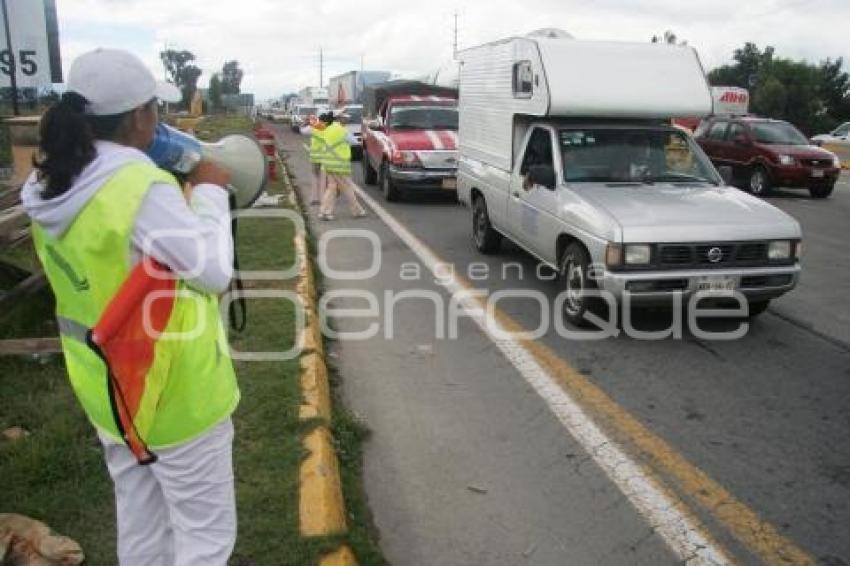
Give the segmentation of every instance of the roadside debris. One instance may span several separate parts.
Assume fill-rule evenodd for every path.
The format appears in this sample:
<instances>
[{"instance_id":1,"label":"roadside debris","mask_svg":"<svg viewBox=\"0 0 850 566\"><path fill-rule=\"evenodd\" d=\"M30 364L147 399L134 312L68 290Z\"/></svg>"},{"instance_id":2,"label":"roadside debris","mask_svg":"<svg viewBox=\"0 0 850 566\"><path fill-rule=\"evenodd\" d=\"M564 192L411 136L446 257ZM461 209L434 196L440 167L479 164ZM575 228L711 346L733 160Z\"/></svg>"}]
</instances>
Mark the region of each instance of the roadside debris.
<instances>
[{"instance_id":1,"label":"roadside debris","mask_svg":"<svg viewBox=\"0 0 850 566\"><path fill-rule=\"evenodd\" d=\"M4 430L2 434L5 439L15 442L29 437L31 433L19 426L14 426Z\"/></svg>"},{"instance_id":2,"label":"roadside debris","mask_svg":"<svg viewBox=\"0 0 850 566\"><path fill-rule=\"evenodd\" d=\"M27 566L75 566L83 563L85 556L79 544L70 538L56 534L44 523L22 515L14 514L0 514L0 563Z\"/></svg>"}]
</instances>

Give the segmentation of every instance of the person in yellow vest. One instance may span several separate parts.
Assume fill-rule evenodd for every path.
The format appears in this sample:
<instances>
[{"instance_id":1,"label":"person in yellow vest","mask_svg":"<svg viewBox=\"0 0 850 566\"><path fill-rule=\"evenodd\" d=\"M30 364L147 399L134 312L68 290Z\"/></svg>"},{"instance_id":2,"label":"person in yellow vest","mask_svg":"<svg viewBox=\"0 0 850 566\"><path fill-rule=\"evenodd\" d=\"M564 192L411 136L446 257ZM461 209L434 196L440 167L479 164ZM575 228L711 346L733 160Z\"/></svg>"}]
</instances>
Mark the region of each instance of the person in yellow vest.
<instances>
[{"instance_id":1,"label":"person in yellow vest","mask_svg":"<svg viewBox=\"0 0 850 566\"><path fill-rule=\"evenodd\" d=\"M310 147L309 158L311 165L311 192L310 205L319 205L326 187L326 181L325 174L322 168L322 156L324 155L325 147L322 136L325 125L314 116L310 116L308 120L309 127L301 131L310 135Z\"/></svg>"},{"instance_id":2,"label":"person in yellow vest","mask_svg":"<svg viewBox=\"0 0 850 566\"><path fill-rule=\"evenodd\" d=\"M240 398L216 297L229 287L233 251L227 190L228 173L213 164L202 162L189 177L185 192L171 175L157 168L144 152L151 143L158 120L158 101L178 102L181 94L175 86L157 81L137 56L121 50L100 49L78 56L68 72L67 93L41 118L40 149L33 172L22 189L22 201L31 218L35 247L54 294L63 351L71 386L102 443L107 467L114 484L117 514L118 562L122 565L157 564L180 565L226 565L236 539L236 516L231 452L233 429L230 417ZM131 429L155 456L141 462L131 450L128 435L116 416L126 405L115 407L111 371L90 344L95 325L138 263L154 260L175 274L177 290L163 319L164 331L182 340L140 336L149 345Z\"/></svg>"},{"instance_id":3,"label":"person in yellow vest","mask_svg":"<svg viewBox=\"0 0 850 566\"><path fill-rule=\"evenodd\" d=\"M344 114L337 117L328 111L321 119L326 125L322 137L326 149L321 162L327 178L327 185L321 203L319 216L320 220L333 220L336 201L340 194L344 196L348 202L350 212L354 218L366 217L367 213L358 200L353 187L351 161L351 146L357 144L356 138L340 122L340 118L344 118Z\"/></svg>"}]
</instances>

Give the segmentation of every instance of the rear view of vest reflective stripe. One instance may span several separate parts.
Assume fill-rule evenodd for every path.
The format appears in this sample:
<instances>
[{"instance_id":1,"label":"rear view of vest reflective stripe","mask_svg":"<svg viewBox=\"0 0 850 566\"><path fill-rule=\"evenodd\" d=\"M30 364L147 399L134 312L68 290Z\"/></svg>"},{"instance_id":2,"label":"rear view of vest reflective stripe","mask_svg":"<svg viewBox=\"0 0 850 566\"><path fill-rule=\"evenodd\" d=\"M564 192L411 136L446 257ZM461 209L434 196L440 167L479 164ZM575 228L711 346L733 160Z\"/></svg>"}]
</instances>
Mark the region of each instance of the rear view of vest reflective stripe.
<instances>
[{"instance_id":1,"label":"rear view of vest reflective stripe","mask_svg":"<svg viewBox=\"0 0 850 566\"><path fill-rule=\"evenodd\" d=\"M325 129L323 138L329 148L323 163L324 168L329 174L344 175L351 175L351 149L347 142L346 138L348 134L347 130L340 124L335 122Z\"/></svg>"}]
</instances>

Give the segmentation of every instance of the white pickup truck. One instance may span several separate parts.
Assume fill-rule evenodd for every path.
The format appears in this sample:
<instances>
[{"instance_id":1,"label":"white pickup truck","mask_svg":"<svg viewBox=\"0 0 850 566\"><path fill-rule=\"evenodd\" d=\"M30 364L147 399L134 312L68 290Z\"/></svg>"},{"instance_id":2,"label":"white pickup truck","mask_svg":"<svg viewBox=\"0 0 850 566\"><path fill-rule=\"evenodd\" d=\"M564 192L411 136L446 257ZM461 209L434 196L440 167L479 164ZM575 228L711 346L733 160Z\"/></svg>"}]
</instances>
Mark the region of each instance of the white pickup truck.
<instances>
[{"instance_id":1,"label":"white pickup truck","mask_svg":"<svg viewBox=\"0 0 850 566\"><path fill-rule=\"evenodd\" d=\"M698 291L726 293L742 298L751 316L763 312L770 300L792 289L798 281L802 232L798 223L784 212L727 184L689 134L670 124L672 118L709 115L713 103L699 58L691 47L587 41L529 35L488 44L461 52L458 197L472 209L472 231L475 244L482 253L496 253L504 236L559 272L566 296L564 317L576 324L586 323L586 309L605 292L617 302L627 293L632 303L667 302L677 292L687 297Z\"/></svg>"}]
</instances>

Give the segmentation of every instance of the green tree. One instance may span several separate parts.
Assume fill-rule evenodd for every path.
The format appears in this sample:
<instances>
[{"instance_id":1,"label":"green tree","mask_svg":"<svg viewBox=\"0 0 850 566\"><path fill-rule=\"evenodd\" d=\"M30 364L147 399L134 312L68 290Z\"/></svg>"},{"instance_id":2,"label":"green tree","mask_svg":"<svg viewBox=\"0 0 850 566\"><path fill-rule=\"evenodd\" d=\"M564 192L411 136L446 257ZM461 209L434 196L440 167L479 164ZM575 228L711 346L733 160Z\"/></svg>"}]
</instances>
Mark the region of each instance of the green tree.
<instances>
[{"instance_id":1,"label":"green tree","mask_svg":"<svg viewBox=\"0 0 850 566\"><path fill-rule=\"evenodd\" d=\"M208 96L210 105L213 111L217 111L221 109L222 103L221 99L222 91L222 82L219 73L214 73L211 78L209 83Z\"/></svg>"},{"instance_id":2,"label":"green tree","mask_svg":"<svg viewBox=\"0 0 850 566\"><path fill-rule=\"evenodd\" d=\"M183 108L188 108L192 97L196 89L198 79L202 73L201 69L192 63L195 59L195 55L187 50L177 50L170 49L160 52L160 57L171 81L180 88L182 95L182 100L181 104Z\"/></svg>"},{"instance_id":3,"label":"green tree","mask_svg":"<svg viewBox=\"0 0 850 566\"><path fill-rule=\"evenodd\" d=\"M239 94L241 82L244 74L242 69L240 69L238 61L232 60L225 63L222 68L221 74L222 94Z\"/></svg>"}]
</instances>

